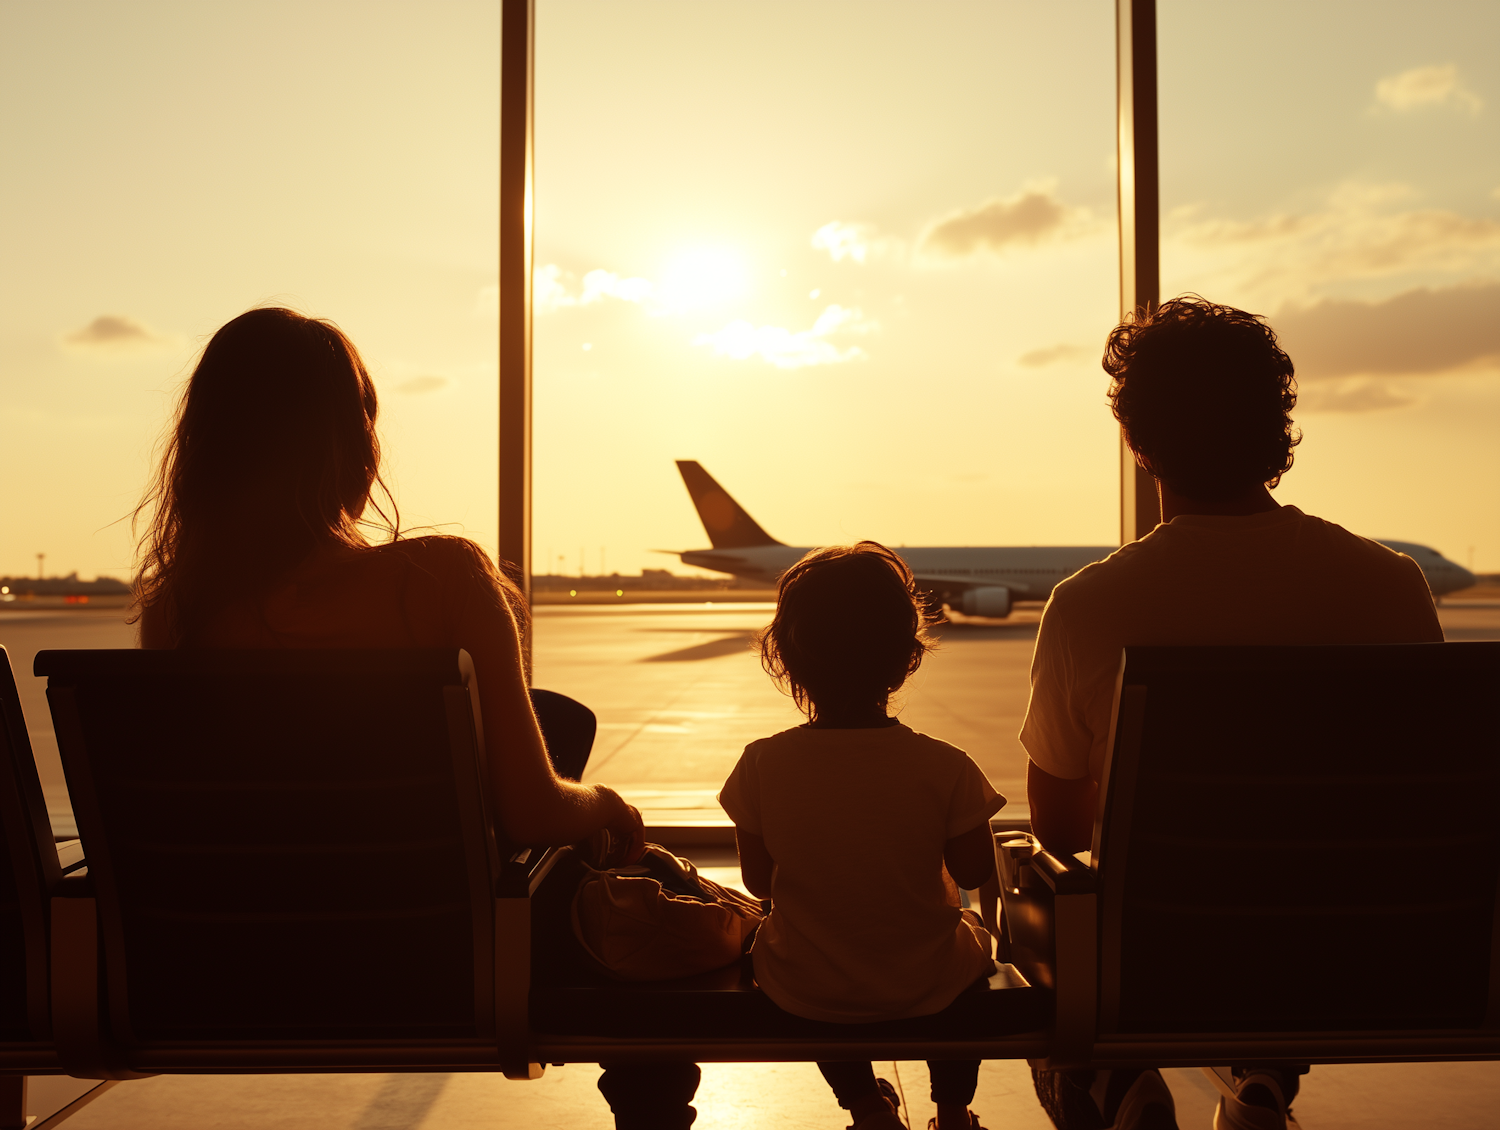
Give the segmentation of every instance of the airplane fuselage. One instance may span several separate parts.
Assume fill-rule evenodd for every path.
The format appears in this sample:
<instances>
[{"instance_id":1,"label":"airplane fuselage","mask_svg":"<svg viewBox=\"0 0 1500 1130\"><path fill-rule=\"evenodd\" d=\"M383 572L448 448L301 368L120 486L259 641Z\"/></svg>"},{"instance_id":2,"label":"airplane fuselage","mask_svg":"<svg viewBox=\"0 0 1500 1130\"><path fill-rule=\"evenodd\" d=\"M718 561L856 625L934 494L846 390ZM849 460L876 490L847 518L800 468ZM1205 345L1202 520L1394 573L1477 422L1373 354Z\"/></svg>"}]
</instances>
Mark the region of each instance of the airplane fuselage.
<instances>
[{"instance_id":1,"label":"airplane fuselage","mask_svg":"<svg viewBox=\"0 0 1500 1130\"><path fill-rule=\"evenodd\" d=\"M1087 565L1110 556L1118 546L1023 547L893 547L913 571L919 586L951 604L964 593L982 587L1002 587L1008 590L1012 601L1046 601L1055 585ZM783 572L813 548L777 545L682 551L682 562L773 585ZM1439 596L1474 585L1475 575L1426 546L1398 541L1382 541L1387 546L1412 557L1423 571L1433 595Z\"/></svg>"},{"instance_id":2,"label":"airplane fuselage","mask_svg":"<svg viewBox=\"0 0 1500 1130\"><path fill-rule=\"evenodd\" d=\"M1006 617L1015 602L1045 602L1057 584L1092 563L1104 560L1117 550L1117 546L1055 546L971 547L892 547L911 569L918 587L934 600L966 614L984 617ZM678 461L677 465L714 548L675 552L685 564L727 573L769 586L812 548L783 545L765 531L696 461ZM1474 585L1476 576L1425 545L1385 540L1385 546L1412 557L1422 570L1435 597Z\"/></svg>"}]
</instances>

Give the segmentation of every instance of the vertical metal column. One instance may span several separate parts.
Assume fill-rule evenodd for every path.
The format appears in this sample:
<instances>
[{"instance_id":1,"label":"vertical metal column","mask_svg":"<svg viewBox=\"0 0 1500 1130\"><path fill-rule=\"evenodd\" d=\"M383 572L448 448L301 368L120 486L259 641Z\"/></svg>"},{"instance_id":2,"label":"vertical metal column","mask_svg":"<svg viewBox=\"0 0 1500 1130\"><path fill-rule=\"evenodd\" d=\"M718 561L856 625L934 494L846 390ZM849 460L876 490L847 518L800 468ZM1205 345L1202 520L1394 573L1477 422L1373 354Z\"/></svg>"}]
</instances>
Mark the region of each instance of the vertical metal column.
<instances>
[{"instance_id":1,"label":"vertical metal column","mask_svg":"<svg viewBox=\"0 0 1500 1130\"><path fill-rule=\"evenodd\" d=\"M1157 102L1156 0L1116 0L1117 32L1117 117L1121 319L1136 311L1153 309L1159 303L1159 181ZM1137 463L1121 436L1121 543L1130 542L1150 532L1161 518L1154 480Z\"/></svg>"},{"instance_id":2,"label":"vertical metal column","mask_svg":"<svg viewBox=\"0 0 1500 1130\"><path fill-rule=\"evenodd\" d=\"M534 0L503 0L501 37L499 255L499 553L501 568L518 584L529 604L531 569L532 398L533 130ZM529 623L522 639L529 678L531 641Z\"/></svg>"}]
</instances>

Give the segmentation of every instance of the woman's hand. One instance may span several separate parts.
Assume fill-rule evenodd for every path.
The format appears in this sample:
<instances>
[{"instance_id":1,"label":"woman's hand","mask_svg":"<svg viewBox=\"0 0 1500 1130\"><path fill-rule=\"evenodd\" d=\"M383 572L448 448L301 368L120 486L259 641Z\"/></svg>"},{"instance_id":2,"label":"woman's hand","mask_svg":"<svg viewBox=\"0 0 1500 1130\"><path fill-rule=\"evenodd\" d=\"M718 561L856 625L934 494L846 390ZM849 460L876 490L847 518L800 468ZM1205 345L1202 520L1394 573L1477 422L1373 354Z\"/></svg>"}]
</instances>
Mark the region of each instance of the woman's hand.
<instances>
[{"instance_id":1,"label":"woman's hand","mask_svg":"<svg viewBox=\"0 0 1500 1130\"><path fill-rule=\"evenodd\" d=\"M604 830L609 833L608 846L601 864L602 869L632 865L640 859L644 852L645 845L643 821L640 812L607 786L595 785L596 791L606 799L612 809Z\"/></svg>"}]
</instances>

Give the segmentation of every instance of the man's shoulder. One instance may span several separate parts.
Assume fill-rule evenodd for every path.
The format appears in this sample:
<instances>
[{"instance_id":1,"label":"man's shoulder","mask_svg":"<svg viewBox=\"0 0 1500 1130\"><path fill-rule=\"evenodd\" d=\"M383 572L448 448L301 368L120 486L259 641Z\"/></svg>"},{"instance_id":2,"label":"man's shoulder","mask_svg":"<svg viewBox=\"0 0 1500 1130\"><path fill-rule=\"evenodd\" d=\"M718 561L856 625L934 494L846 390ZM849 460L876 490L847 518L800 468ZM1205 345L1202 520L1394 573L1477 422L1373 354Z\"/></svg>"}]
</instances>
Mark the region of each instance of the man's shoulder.
<instances>
[{"instance_id":1,"label":"man's shoulder","mask_svg":"<svg viewBox=\"0 0 1500 1130\"><path fill-rule=\"evenodd\" d=\"M1127 586L1137 577L1149 572L1153 568L1159 547L1151 543L1152 534L1143 539L1127 543L1102 560L1090 563L1055 586L1047 607L1050 613L1055 607L1069 608L1088 605L1097 599L1108 599L1123 586Z\"/></svg>"},{"instance_id":2,"label":"man's shoulder","mask_svg":"<svg viewBox=\"0 0 1500 1130\"><path fill-rule=\"evenodd\" d=\"M1301 541L1305 551L1311 556L1324 556L1335 559L1343 566L1379 578L1398 576L1421 576L1420 566L1411 558L1375 540L1356 534L1337 523L1308 514L1300 514Z\"/></svg>"}]
</instances>

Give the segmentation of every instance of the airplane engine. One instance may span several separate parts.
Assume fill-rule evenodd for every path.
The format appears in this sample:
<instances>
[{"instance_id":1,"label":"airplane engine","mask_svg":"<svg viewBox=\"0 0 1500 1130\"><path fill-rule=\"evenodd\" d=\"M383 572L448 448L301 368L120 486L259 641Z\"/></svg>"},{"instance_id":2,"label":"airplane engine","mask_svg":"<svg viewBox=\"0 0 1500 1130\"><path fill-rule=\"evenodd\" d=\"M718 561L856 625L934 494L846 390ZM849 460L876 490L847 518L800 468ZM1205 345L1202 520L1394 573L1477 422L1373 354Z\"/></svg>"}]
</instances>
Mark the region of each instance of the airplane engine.
<instances>
[{"instance_id":1,"label":"airplane engine","mask_svg":"<svg viewBox=\"0 0 1500 1130\"><path fill-rule=\"evenodd\" d=\"M965 590L958 610L966 615L997 618L1007 617L1011 610L1011 596L1009 588L997 586L987 586Z\"/></svg>"}]
</instances>

